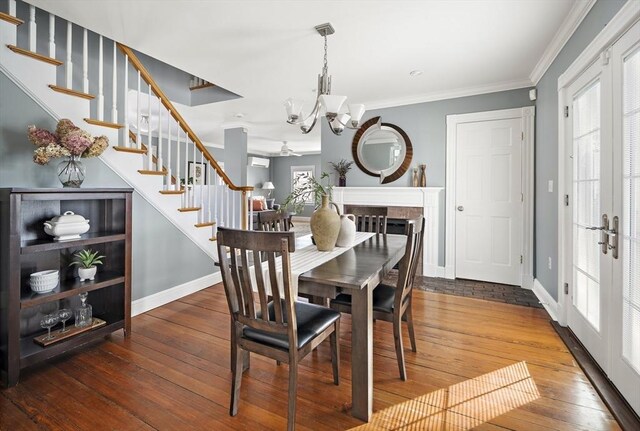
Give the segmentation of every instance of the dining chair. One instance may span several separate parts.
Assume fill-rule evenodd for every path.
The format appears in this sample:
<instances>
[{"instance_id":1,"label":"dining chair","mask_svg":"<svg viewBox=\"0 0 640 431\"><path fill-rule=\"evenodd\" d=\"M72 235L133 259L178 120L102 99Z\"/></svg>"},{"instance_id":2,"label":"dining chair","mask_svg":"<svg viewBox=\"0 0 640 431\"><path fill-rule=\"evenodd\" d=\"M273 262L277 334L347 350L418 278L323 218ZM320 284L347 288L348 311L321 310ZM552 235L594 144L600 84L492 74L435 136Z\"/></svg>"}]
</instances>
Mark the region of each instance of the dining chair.
<instances>
[{"instance_id":1,"label":"dining chair","mask_svg":"<svg viewBox=\"0 0 640 431\"><path fill-rule=\"evenodd\" d=\"M289 213L285 212L274 211L272 212L262 212L258 213L258 230L265 231L290 231L291 225L291 217Z\"/></svg>"},{"instance_id":2,"label":"dining chair","mask_svg":"<svg viewBox=\"0 0 640 431\"><path fill-rule=\"evenodd\" d=\"M388 207L366 206L349 206L349 213L354 215L356 219L356 230L360 232L372 232L386 234L387 232L387 225Z\"/></svg>"},{"instance_id":3,"label":"dining chair","mask_svg":"<svg viewBox=\"0 0 640 431\"><path fill-rule=\"evenodd\" d=\"M292 290L291 255L295 250L295 232L266 232L231 229L220 227L217 234L218 250L222 278L232 322L231 340L232 376L230 415L235 416L238 411L241 381L244 369L248 368L248 355L252 352L289 364L288 407L287 430L295 430L296 397L299 362L325 339L330 338L333 375L333 383L339 385L339 334L340 312L322 306L295 301ZM255 262L267 262L267 270L252 271L251 266ZM276 262L281 259L281 276L277 270ZM274 298L268 301L269 294ZM245 354L247 361L244 365Z\"/></svg>"},{"instance_id":4,"label":"dining chair","mask_svg":"<svg viewBox=\"0 0 640 431\"><path fill-rule=\"evenodd\" d=\"M396 287L381 283L373 291L373 318L393 322L394 343L401 380L406 380L406 371L401 330L401 322L406 320L410 339L412 352L416 352L416 345L412 314L412 293L417 264L423 242L425 219L421 216L416 219L407 221L405 232L407 236L407 240L404 257L400 261L398 278ZM330 307L340 312L351 313L351 296L346 294L340 294L330 302Z\"/></svg>"}]
</instances>

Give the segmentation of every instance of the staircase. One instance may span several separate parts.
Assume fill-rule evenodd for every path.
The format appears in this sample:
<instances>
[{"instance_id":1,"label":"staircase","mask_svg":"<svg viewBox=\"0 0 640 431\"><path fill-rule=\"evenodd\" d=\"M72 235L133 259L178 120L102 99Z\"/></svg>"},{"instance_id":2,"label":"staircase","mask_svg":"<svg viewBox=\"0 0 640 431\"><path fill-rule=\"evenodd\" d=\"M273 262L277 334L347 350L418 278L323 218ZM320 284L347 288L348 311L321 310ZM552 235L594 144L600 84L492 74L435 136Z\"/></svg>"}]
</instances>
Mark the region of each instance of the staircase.
<instances>
[{"instance_id":1,"label":"staircase","mask_svg":"<svg viewBox=\"0 0 640 431\"><path fill-rule=\"evenodd\" d=\"M207 254L217 261L215 242L217 227L222 226L246 229L249 225L250 209L248 204L253 188L234 185L131 49L27 4L9 0L8 12L0 12L0 70L56 119L67 118L92 134L108 136L111 147L99 157ZM28 26L28 46L18 46L18 26ZM82 34L82 64L74 64L74 45L79 39ZM64 40L55 40L56 25L66 29ZM98 42L97 52L91 51L89 40ZM47 52L38 52L37 47L47 46ZM91 94L88 89L97 87L97 94ZM97 62L98 67L91 69L88 64ZM58 68L64 68L64 74L56 72Z\"/></svg>"}]
</instances>

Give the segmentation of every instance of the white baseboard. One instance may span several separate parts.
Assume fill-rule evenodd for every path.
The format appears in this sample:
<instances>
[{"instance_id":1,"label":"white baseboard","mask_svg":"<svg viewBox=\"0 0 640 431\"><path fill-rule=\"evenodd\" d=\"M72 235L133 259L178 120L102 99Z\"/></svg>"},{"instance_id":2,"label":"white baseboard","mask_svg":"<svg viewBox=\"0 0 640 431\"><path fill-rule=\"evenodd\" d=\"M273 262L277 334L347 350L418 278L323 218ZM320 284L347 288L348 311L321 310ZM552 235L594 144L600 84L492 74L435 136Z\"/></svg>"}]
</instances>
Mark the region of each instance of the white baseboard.
<instances>
[{"instance_id":1,"label":"white baseboard","mask_svg":"<svg viewBox=\"0 0 640 431\"><path fill-rule=\"evenodd\" d=\"M182 284L162 291L139 299L132 302L132 316L135 316L166 304L216 284L222 281L221 273L217 272Z\"/></svg>"},{"instance_id":2,"label":"white baseboard","mask_svg":"<svg viewBox=\"0 0 640 431\"><path fill-rule=\"evenodd\" d=\"M441 266L433 265L425 265L423 269L424 271L424 276L430 277L445 278L445 267Z\"/></svg>"},{"instance_id":3,"label":"white baseboard","mask_svg":"<svg viewBox=\"0 0 640 431\"><path fill-rule=\"evenodd\" d=\"M444 278L451 279L455 279L455 268L452 266L445 266L444 269L445 271Z\"/></svg>"},{"instance_id":4,"label":"white baseboard","mask_svg":"<svg viewBox=\"0 0 640 431\"><path fill-rule=\"evenodd\" d=\"M532 290L534 285L534 278L531 276L526 276L526 274L523 278L522 284L522 288L529 290Z\"/></svg>"},{"instance_id":5,"label":"white baseboard","mask_svg":"<svg viewBox=\"0 0 640 431\"><path fill-rule=\"evenodd\" d=\"M533 283L533 293L535 294L549 314L554 321L557 321L558 304L541 284L536 278Z\"/></svg>"}]
</instances>

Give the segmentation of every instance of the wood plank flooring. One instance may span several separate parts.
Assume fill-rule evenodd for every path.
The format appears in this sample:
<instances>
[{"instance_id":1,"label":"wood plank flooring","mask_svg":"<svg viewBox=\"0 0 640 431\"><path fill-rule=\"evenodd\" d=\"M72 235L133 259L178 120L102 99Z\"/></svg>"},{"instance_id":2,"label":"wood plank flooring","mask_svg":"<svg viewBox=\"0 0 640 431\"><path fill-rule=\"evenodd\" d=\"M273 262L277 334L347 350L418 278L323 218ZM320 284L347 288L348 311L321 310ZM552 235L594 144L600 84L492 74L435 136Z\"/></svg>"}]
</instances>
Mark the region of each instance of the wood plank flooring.
<instances>
[{"instance_id":1,"label":"wood plank flooring","mask_svg":"<svg viewBox=\"0 0 640 431\"><path fill-rule=\"evenodd\" d=\"M414 307L418 353L406 350L408 381L399 380L390 323L379 321L374 324L374 417L368 425L350 416L350 344L351 318L344 314L341 331L341 385L333 386L328 342L306 358L299 368L297 430L591 430L620 429L551 326L545 310L415 290ZM281 430L286 428L287 398L287 367L253 354L250 368L243 377L238 417L228 416L230 386L229 355L229 319L222 286L217 285L134 318L132 339L125 340L120 332L74 353L24 372L17 387L0 390L0 430L240 430ZM405 330L405 346L409 345Z\"/></svg>"}]
</instances>

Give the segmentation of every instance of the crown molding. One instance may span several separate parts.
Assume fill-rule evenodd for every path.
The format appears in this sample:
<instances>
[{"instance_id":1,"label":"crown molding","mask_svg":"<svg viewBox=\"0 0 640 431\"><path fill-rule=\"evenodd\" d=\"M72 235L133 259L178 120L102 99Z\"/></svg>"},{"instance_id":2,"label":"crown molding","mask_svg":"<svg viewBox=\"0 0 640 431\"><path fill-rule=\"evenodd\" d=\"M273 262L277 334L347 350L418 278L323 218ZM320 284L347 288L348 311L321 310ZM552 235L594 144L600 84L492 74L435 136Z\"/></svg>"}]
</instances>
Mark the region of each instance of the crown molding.
<instances>
[{"instance_id":1,"label":"crown molding","mask_svg":"<svg viewBox=\"0 0 640 431\"><path fill-rule=\"evenodd\" d=\"M368 111L370 110L394 107L443 100L472 96L529 87L533 87L533 83L527 78L522 80L510 81L478 86L461 88L457 89L438 92L429 93L413 96L395 99L388 99L380 101L365 102Z\"/></svg>"},{"instance_id":2,"label":"crown molding","mask_svg":"<svg viewBox=\"0 0 640 431\"><path fill-rule=\"evenodd\" d=\"M557 56L596 2L598 0L576 0L572 8L549 44L543 54L530 74L530 79L535 86L539 81L544 75Z\"/></svg>"}]
</instances>

